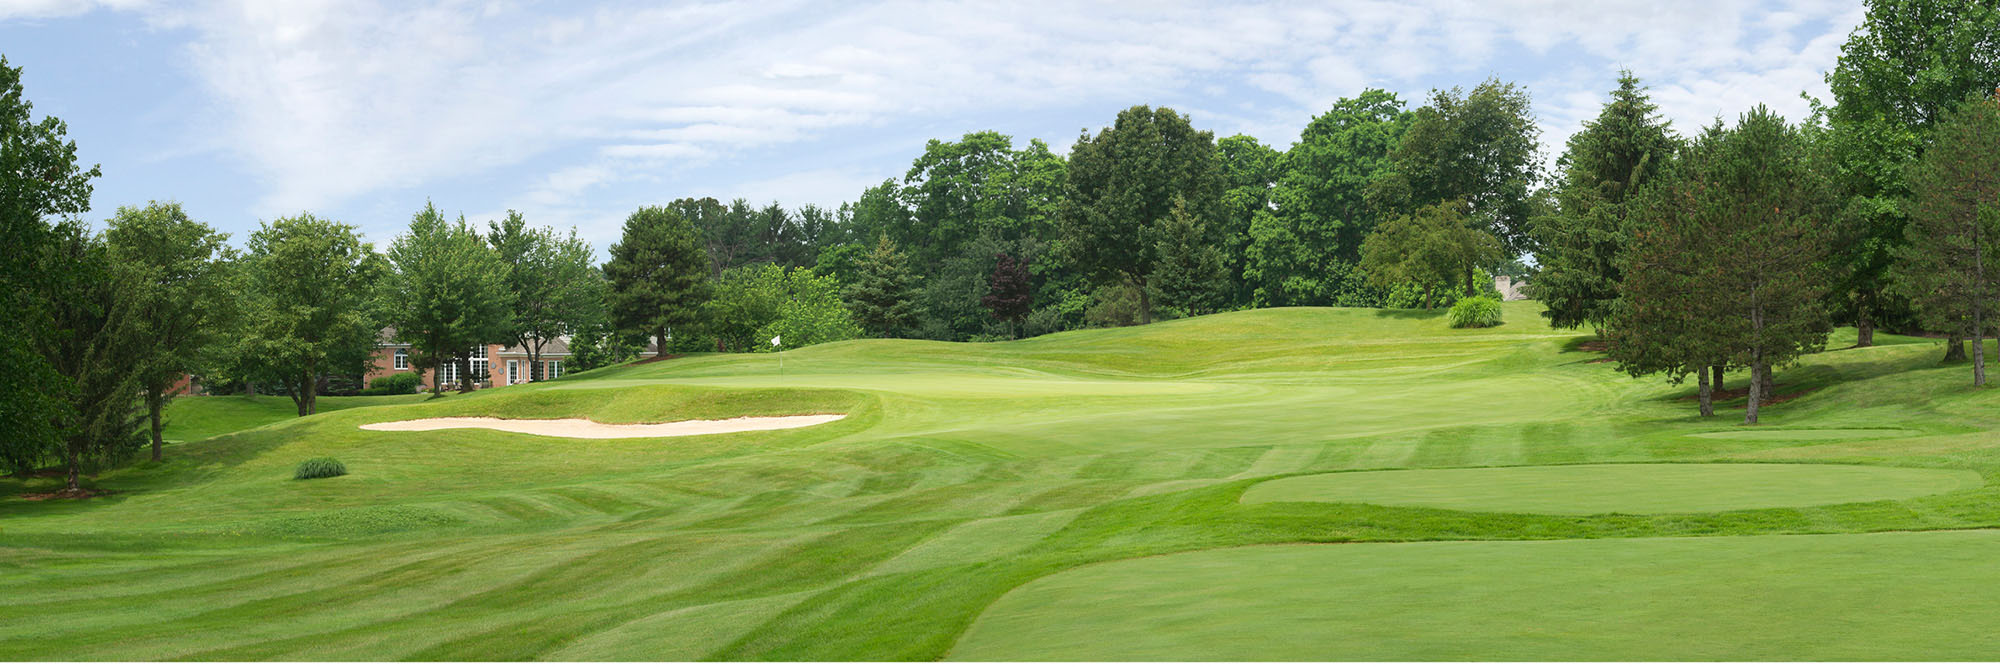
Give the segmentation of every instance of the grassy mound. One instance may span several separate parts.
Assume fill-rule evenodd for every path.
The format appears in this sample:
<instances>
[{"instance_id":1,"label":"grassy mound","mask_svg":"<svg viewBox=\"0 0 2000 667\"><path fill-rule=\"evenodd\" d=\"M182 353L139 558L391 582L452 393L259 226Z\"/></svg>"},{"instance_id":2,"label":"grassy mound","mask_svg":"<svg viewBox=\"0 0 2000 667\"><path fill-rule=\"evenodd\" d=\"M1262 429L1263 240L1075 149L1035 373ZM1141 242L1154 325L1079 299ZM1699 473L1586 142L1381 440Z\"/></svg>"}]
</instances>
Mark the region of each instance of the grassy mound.
<instances>
[{"instance_id":1,"label":"grassy mound","mask_svg":"<svg viewBox=\"0 0 2000 667\"><path fill-rule=\"evenodd\" d=\"M1766 429L1910 428L1910 437L1771 440L1687 437L1729 429L1733 414L1701 421L1679 387L1625 377L1587 351L1565 350L1577 333L1546 329L1533 302L1505 302L1502 328L1449 329L1441 312L1286 307L1006 342L847 341L770 354L704 354L425 401L404 396L323 402L323 414L295 419L286 399L181 399L170 409L165 462L115 469L90 480L112 496L54 503L19 498L60 487L60 478L0 479L1 660L490 660L585 659L932 660L947 656L986 609L1018 587L1115 562L1227 547L1314 542L1478 542L1496 565L1459 578L1456 561L1382 558L1358 570L1385 590L1451 584L1450 612L1471 619L1511 619L1521 598L1510 573L1529 566L1576 573L1605 590L1683 583L1645 577L1647 565L1588 550L1610 538L1930 531L2000 526L2000 488L1990 485L1868 502L1704 513L1550 515L1336 502L1239 502L1252 487L1274 478L1360 471L1646 463L1837 463L2000 476L2000 393L1967 389L1964 367L1938 367L1935 341L1880 335L1881 347L1823 352L1779 373L1779 385L1814 390L1765 411ZM480 430L373 432L358 424L434 417L584 418L611 423L838 412L847 419L807 429L648 439L587 441ZM1928 647L1979 646L1947 635L1972 613L1851 609L1839 634L1864 638L1879 625L1878 645L1925 657ZM1195 628L1268 624L1310 636L1293 614L1237 606L1234 593L1184 601L1168 630L1135 630L1121 641L1168 641ZM1899 541L1905 571L1980 584L1990 566L1943 542ZM1257 657L1273 640L1252 631L1203 639L1206 656ZM296 462L331 455L358 472L336 483L289 483ZM1223 558L1167 583L1182 585L1258 575L1257 563ZM1812 635L1782 624L1729 637L1782 649ZM1710 598L1698 618L1755 616L1757 600ZM1545 634L1542 645L1589 656L1595 634ZM1716 495L1761 486L1763 477L1694 480ZM1369 607L1386 618L1429 610L1422 595L1402 608ZM1432 655L1419 645L1386 643L1407 658ZM1603 636L1635 631L1614 614ZM1117 592L1079 586L1078 596L1107 599ZM1922 620L1939 634L1898 634Z\"/></svg>"},{"instance_id":2,"label":"grassy mound","mask_svg":"<svg viewBox=\"0 0 2000 667\"><path fill-rule=\"evenodd\" d=\"M1432 469L1337 473L1284 478L1252 486L1242 497L1244 503L1303 502L1338 502L1445 508L1468 511L1567 514L1625 513L1632 514L1701 513L1768 507L1797 507L1906 498L1951 492L1981 486L1981 477L1969 471L1841 465L1747 464L1649 464L1544 466L1460 469Z\"/></svg>"}]
</instances>

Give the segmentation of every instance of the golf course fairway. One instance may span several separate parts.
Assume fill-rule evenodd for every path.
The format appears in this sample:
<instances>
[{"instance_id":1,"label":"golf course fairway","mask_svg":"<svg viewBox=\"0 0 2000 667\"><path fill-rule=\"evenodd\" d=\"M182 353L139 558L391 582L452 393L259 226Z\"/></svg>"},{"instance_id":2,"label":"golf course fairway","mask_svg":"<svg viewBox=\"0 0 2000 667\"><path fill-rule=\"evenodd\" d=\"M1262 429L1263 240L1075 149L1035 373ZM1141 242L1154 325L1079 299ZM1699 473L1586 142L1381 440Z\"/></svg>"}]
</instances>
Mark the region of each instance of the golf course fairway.
<instances>
[{"instance_id":1,"label":"golf course fairway","mask_svg":"<svg viewBox=\"0 0 2000 667\"><path fill-rule=\"evenodd\" d=\"M1250 487L1241 502L1342 502L1446 508L1470 511L1570 514L1622 513L1641 514L1713 512L1766 507L1795 507L1904 498L1944 493L1981 485L1981 477L1968 471L1813 464L1627 464L1407 470L1337 473L1282 478Z\"/></svg>"},{"instance_id":2,"label":"golf course fairway","mask_svg":"<svg viewBox=\"0 0 2000 667\"><path fill-rule=\"evenodd\" d=\"M2000 393L1970 387L1965 365L1941 365L1937 341L1883 334L1857 349L1850 329L1775 377L1785 402L1765 407L1760 427L1740 427L1742 400L1722 401L1713 419L1697 417L1691 387L1622 374L1572 332L1547 328L1535 302L1508 302L1497 328L1449 329L1441 312L1328 308L1265 309L988 343L853 339L773 354L705 354L571 373L550 381L459 394L322 399L322 413L298 418L284 397L180 397L167 410L165 460L120 465L85 480L99 498L47 498L60 478L0 479L0 660L290 660L1595 659L1978 659L1995 657L2000 507ZM788 415L847 415L805 428L587 440L491 430L372 431L363 424L451 418L653 424ZM346 475L294 481L301 461L336 458Z\"/></svg>"},{"instance_id":3,"label":"golf course fairway","mask_svg":"<svg viewBox=\"0 0 2000 667\"><path fill-rule=\"evenodd\" d=\"M2000 654L2000 633L1992 633L1990 619L2000 611L2000 568L1978 568L2000 548L2000 532L1963 531L1907 534L1616 539L1580 541L1274 546L1212 550L1089 566L1037 580L1005 596L975 622L951 658L984 661L1019 661L1053 654L1084 661L1167 660L1383 661L1390 660L1499 661L1579 660L1584 661L1977 661Z\"/></svg>"}]
</instances>

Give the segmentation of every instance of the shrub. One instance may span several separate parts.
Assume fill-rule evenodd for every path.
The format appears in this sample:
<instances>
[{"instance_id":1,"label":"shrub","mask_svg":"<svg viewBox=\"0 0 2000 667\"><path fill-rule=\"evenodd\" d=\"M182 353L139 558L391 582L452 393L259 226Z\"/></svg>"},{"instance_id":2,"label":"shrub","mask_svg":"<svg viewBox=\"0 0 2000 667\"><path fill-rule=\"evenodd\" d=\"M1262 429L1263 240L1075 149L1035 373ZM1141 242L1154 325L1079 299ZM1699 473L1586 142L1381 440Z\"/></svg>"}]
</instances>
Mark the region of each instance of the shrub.
<instances>
[{"instance_id":1,"label":"shrub","mask_svg":"<svg viewBox=\"0 0 2000 667\"><path fill-rule=\"evenodd\" d=\"M347 473L345 466L337 460L329 457L316 457L301 462L296 468L294 479L301 480L342 476Z\"/></svg>"},{"instance_id":2,"label":"shrub","mask_svg":"<svg viewBox=\"0 0 2000 667\"><path fill-rule=\"evenodd\" d=\"M1462 299L1452 306L1447 315L1448 322L1452 328L1476 328L1497 326L1502 324L1501 304L1499 300L1489 296L1482 295Z\"/></svg>"},{"instance_id":3,"label":"shrub","mask_svg":"<svg viewBox=\"0 0 2000 667\"><path fill-rule=\"evenodd\" d=\"M360 391L360 395L395 395L416 393L421 380L420 376L414 372L404 372L377 378L370 381L368 389Z\"/></svg>"}]
</instances>

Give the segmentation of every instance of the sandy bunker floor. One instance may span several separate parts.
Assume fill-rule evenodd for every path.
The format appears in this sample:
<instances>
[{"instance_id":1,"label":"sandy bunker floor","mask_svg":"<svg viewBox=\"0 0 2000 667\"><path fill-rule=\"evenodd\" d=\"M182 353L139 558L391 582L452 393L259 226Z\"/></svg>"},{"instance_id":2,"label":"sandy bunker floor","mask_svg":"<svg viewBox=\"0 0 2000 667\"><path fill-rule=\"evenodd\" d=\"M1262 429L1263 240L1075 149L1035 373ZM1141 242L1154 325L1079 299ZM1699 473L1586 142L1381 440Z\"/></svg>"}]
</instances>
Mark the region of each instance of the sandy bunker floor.
<instances>
[{"instance_id":1,"label":"sandy bunker floor","mask_svg":"<svg viewBox=\"0 0 2000 667\"><path fill-rule=\"evenodd\" d=\"M605 439L701 435L797 428L824 424L844 418L842 414L823 414L775 417L745 417L717 420L694 420L648 424L605 424L583 419L504 419L485 417L448 417L365 424L360 429L380 431L423 431L466 428L480 428L543 436L592 439Z\"/></svg>"}]
</instances>

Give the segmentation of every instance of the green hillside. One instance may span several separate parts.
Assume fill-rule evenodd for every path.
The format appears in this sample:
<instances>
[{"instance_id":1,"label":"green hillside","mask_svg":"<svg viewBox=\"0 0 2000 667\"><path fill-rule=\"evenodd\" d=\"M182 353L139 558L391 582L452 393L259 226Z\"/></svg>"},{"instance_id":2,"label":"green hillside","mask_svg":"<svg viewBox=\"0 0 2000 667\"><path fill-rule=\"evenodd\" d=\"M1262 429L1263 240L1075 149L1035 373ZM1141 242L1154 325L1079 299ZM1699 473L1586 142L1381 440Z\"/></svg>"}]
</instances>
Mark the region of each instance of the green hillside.
<instances>
[{"instance_id":1,"label":"green hillside","mask_svg":"<svg viewBox=\"0 0 2000 667\"><path fill-rule=\"evenodd\" d=\"M1260 310L999 343L857 340L773 355L697 355L434 400L356 402L303 419L229 398L182 398L171 410L166 462L112 470L95 481L116 494L87 500L24 500L55 480L0 480L0 659L14 660L1379 659L1985 659L1999 649L1985 626L1997 533L1958 530L2000 527L1999 398L1970 386L1963 366L1938 367L1941 347L1928 340L1879 335L1876 348L1848 349L1853 333L1778 375L1780 397L1757 428L1696 418L1689 387L1627 377L1577 346L1578 333L1546 329L1534 303L1510 302L1497 329L1447 329L1440 313L1306 308ZM671 438L576 440L477 430L363 432L359 424L437 416L578 417L622 423L841 412L849 418L804 429ZM320 455L345 462L344 477L294 482L294 465ZM1705 463L1709 466L1612 465L1562 472L1570 464ZM1388 480L1327 474L1405 470Z\"/></svg>"}]
</instances>

